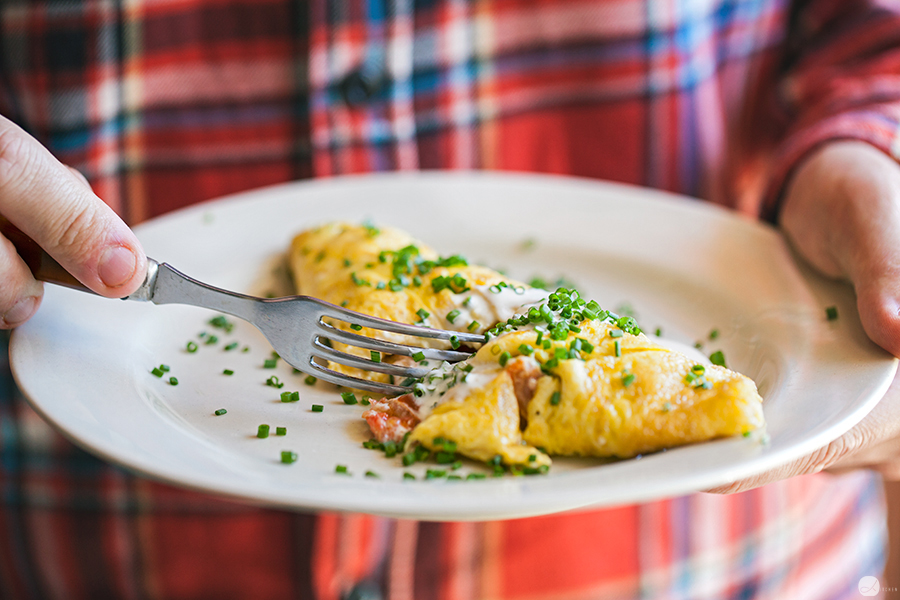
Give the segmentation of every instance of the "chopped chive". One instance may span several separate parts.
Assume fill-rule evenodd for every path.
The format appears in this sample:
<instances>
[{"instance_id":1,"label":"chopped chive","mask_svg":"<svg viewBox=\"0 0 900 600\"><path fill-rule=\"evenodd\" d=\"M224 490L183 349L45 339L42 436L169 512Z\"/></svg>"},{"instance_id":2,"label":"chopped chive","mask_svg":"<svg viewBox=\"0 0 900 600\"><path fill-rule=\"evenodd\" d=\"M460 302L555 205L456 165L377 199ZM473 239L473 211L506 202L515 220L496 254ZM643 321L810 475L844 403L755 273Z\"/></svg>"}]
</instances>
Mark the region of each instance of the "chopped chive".
<instances>
[{"instance_id":1,"label":"chopped chive","mask_svg":"<svg viewBox=\"0 0 900 600\"><path fill-rule=\"evenodd\" d=\"M284 383L280 381L278 377L273 375L269 377L266 381L266 385L278 389L282 388L284 385Z\"/></svg>"},{"instance_id":2,"label":"chopped chive","mask_svg":"<svg viewBox=\"0 0 900 600\"><path fill-rule=\"evenodd\" d=\"M474 320L467 326L467 330L471 332L474 331L480 327L480 323Z\"/></svg>"},{"instance_id":3,"label":"chopped chive","mask_svg":"<svg viewBox=\"0 0 900 600\"><path fill-rule=\"evenodd\" d=\"M311 375L310 375L306 377L305 376L304 382L306 385L311 386L315 385L317 381L317 378Z\"/></svg>"},{"instance_id":4,"label":"chopped chive","mask_svg":"<svg viewBox=\"0 0 900 600\"><path fill-rule=\"evenodd\" d=\"M239 344L236 342L231 342L223 348L225 351L229 351L233 350L237 348Z\"/></svg>"},{"instance_id":5,"label":"chopped chive","mask_svg":"<svg viewBox=\"0 0 900 600\"><path fill-rule=\"evenodd\" d=\"M359 331L362 330L363 327L361 325L357 324L352 324L351 323L350 328L355 331Z\"/></svg>"},{"instance_id":6,"label":"chopped chive","mask_svg":"<svg viewBox=\"0 0 900 600\"><path fill-rule=\"evenodd\" d=\"M408 480L415 480L416 478L414 474L408 472L404 472L403 475L403 479Z\"/></svg>"},{"instance_id":7,"label":"chopped chive","mask_svg":"<svg viewBox=\"0 0 900 600\"><path fill-rule=\"evenodd\" d=\"M660 328L656 328L655 332L655 336L657 337L661 337L662 335L662 329Z\"/></svg>"},{"instance_id":8,"label":"chopped chive","mask_svg":"<svg viewBox=\"0 0 900 600\"><path fill-rule=\"evenodd\" d=\"M164 372L168 372L170 371L170 367L168 365L164 364L160 364L159 369L163 371Z\"/></svg>"},{"instance_id":9,"label":"chopped chive","mask_svg":"<svg viewBox=\"0 0 900 600\"><path fill-rule=\"evenodd\" d=\"M703 375L705 372L705 368L704 366L700 364L696 364L691 367L691 372L697 375Z\"/></svg>"},{"instance_id":10,"label":"chopped chive","mask_svg":"<svg viewBox=\"0 0 900 600\"><path fill-rule=\"evenodd\" d=\"M194 342L192 341L188 341L186 347L187 352L191 353L195 353L198 349L198 345Z\"/></svg>"},{"instance_id":11,"label":"chopped chive","mask_svg":"<svg viewBox=\"0 0 900 600\"><path fill-rule=\"evenodd\" d=\"M711 330L708 336L710 340L714 340L718 338L720 333L718 329L715 329Z\"/></svg>"},{"instance_id":12,"label":"chopped chive","mask_svg":"<svg viewBox=\"0 0 900 600\"><path fill-rule=\"evenodd\" d=\"M423 308L419 308L416 312L419 318L419 322L424 322L430 315L430 313Z\"/></svg>"},{"instance_id":13,"label":"chopped chive","mask_svg":"<svg viewBox=\"0 0 900 600\"><path fill-rule=\"evenodd\" d=\"M268 424L260 424L258 427L257 438L265 438L269 437L269 433L270 427Z\"/></svg>"},{"instance_id":14,"label":"chopped chive","mask_svg":"<svg viewBox=\"0 0 900 600\"><path fill-rule=\"evenodd\" d=\"M284 436L287 432L287 428L286 427L278 426L280 427L276 427L276 435L280 436Z\"/></svg>"},{"instance_id":15,"label":"chopped chive","mask_svg":"<svg viewBox=\"0 0 900 600\"><path fill-rule=\"evenodd\" d=\"M455 319L461 314L459 310L453 309L455 310L450 311L446 316L447 319L451 324L454 323Z\"/></svg>"},{"instance_id":16,"label":"chopped chive","mask_svg":"<svg viewBox=\"0 0 900 600\"><path fill-rule=\"evenodd\" d=\"M317 404L313 404L311 407L311 411L314 412L323 412L324 406L322 405Z\"/></svg>"},{"instance_id":17,"label":"chopped chive","mask_svg":"<svg viewBox=\"0 0 900 600\"><path fill-rule=\"evenodd\" d=\"M282 392L280 396L281 402L287 403L290 402L295 402L299 401L299 392L297 391L292 392L286 391L287 392Z\"/></svg>"},{"instance_id":18,"label":"chopped chive","mask_svg":"<svg viewBox=\"0 0 900 600\"><path fill-rule=\"evenodd\" d=\"M348 466L339 464L335 466L335 473L345 474L349 474L348 471L347 467Z\"/></svg>"},{"instance_id":19,"label":"chopped chive","mask_svg":"<svg viewBox=\"0 0 900 600\"><path fill-rule=\"evenodd\" d=\"M151 374L159 378L161 378L164 374L164 372L160 369L158 367L154 367L151 372Z\"/></svg>"},{"instance_id":20,"label":"chopped chive","mask_svg":"<svg viewBox=\"0 0 900 600\"><path fill-rule=\"evenodd\" d=\"M380 363L381 361L381 356L380 352L374 351L370 351L370 356L372 361L376 363Z\"/></svg>"},{"instance_id":21,"label":"chopped chive","mask_svg":"<svg viewBox=\"0 0 900 600\"><path fill-rule=\"evenodd\" d=\"M340 394L344 403L348 405L353 405L358 403L358 400L353 392L344 392Z\"/></svg>"},{"instance_id":22,"label":"chopped chive","mask_svg":"<svg viewBox=\"0 0 900 600\"><path fill-rule=\"evenodd\" d=\"M351 262L349 259L345 258L343 260L343 264L346 268L347 267L351 266Z\"/></svg>"},{"instance_id":23,"label":"chopped chive","mask_svg":"<svg viewBox=\"0 0 900 600\"><path fill-rule=\"evenodd\" d=\"M550 400L550 404L554 406L559 405L561 398L561 394L559 391L555 391L552 395Z\"/></svg>"},{"instance_id":24,"label":"chopped chive","mask_svg":"<svg viewBox=\"0 0 900 600\"><path fill-rule=\"evenodd\" d=\"M208 335L205 340L205 345L210 345L214 344L218 342L218 340L217 336L213 335Z\"/></svg>"},{"instance_id":25,"label":"chopped chive","mask_svg":"<svg viewBox=\"0 0 900 600\"><path fill-rule=\"evenodd\" d=\"M452 463L457 459L454 453L444 451L440 451L435 453L435 461L439 464L447 464Z\"/></svg>"},{"instance_id":26,"label":"chopped chive","mask_svg":"<svg viewBox=\"0 0 900 600\"><path fill-rule=\"evenodd\" d=\"M711 354L709 358L711 362L715 365L719 366L726 367L726 363L724 353L720 350Z\"/></svg>"},{"instance_id":27,"label":"chopped chive","mask_svg":"<svg viewBox=\"0 0 900 600\"><path fill-rule=\"evenodd\" d=\"M220 408L213 412L216 416L220 416L226 414L227 412L228 411L224 408Z\"/></svg>"},{"instance_id":28,"label":"chopped chive","mask_svg":"<svg viewBox=\"0 0 900 600\"><path fill-rule=\"evenodd\" d=\"M743 437L750 437L750 436L752 433L751 429L746 431L745 430L742 434Z\"/></svg>"},{"instance_id":29,"label":"chopped chive","mask_svg":"<svg viewBox=\"0 0 900 600\"><path fill-rule=\"evenodd\" d=\"M391 458L395 456L399 450L398 445L394 440L389 440L383 444L383 449L386 457Z\"/></svg>"},{"instance_id":30,"label":"chopped chive","mask_svg":"<svg viewBox=\"0 0 900 600\"><path fill-rule=\"evenodd\" d=\"M277 364L277 359L273 358L269 358L271 359L265 359L264 361L263 368L268 369L272 369L276 368Z\"/></svg>"},{"instance_id":31,"label":"chopped chive","mask_svg":"<svg viewBox=\"0 0 900 600\"><path fill-rule=\"evenodd\" d=\"M250 351L250 347L248 346L244 346L241 351L242 353L246 353Z\"/></svg>"},{"instance_id":32,"label":"chopped chive","mask_svg":"<svg viewBox=\"0 0 900 600\"><path fill-rule=\"evenodd\" d=\"M366 478L367 477L374 478L381 478L378 474L373 471L369 470L368 469L365 473Z\"/></svg>"},{"instance_id":33,"label":"chopped chive","mask_svg":"<svg viewBox=\"0 0 900 600\"><path fill-rule=\"evenodd\" d=\"M458 349L460 346L460 342L458 336L454 335L451 335L449 339L450 343L452 349Z\"/></svg>"},{"instance_id":34,"label":"chopped chive","mask_svg":"<svg viewBox=\"0 0 900 600\"><path fill-rule=\"evenodd\" d=\"M230 369L224 369L223 372L224 375L230 376L234 374L234 371Z\"/></svg>"},{"instance_id":35,"label":"chopped chive","mask_svg":"<svg viewBox=\"0 0 900 600\"><path fill-rule=\"evenodd\" d=\"M535 350L533 347L523 343L519 345L518 349L520 353L526 356L530 356Z\"/></svg>"},{"instance_id":36,"label":"chopped chive","mask_svg":"<svg viewBox=\"0 0 900 600\"><path fill-rule=\"evenodd\" d=\"M525 475L529 475L546 474L549 470L549 465L541 465L537 468L529 467L525 467L524 472Z\"/></svg>"},{"instance_id":37,"label":"chopped chive","mask_svg":"<svg viewBox=\"0 0 900 600\"><path fill-rule=\"evenodd\" d=\"M667 413L671 411L672 407L671 403L669 402L665 402L662 408L662 412Z\"/></svg>"},{"instance_id":38,"label":"chopped chive","mask_svg":"<svg viewBox=\"0 0 900 600\"><path fill-rule=\"evenodd\" d=\"M838 312L836 306L831 306L826 308L826 317L828 321L835 321L838 317Z\"/></svg>"},{"instance_id":39,"label":"chopped chive","mask_svg":"<svg viewBox=\"0 0 900 600\"><path fill-rule=\"evenodd\" d=\"M169 384L173 386L177 386L178 384L179 383L177 378L175 377L170 377L169 380Z\"/></svg>"},{"instance_id":40,"label":"chopped chive","mask_svg":"<svg viewBox=\"0 0 900 600\"><path fill-rule=\"evenodd\" d=\"M467 480L481 479L485 479L486 475L483 473L469 473L466 477Z\"/></svg>"},{"instance_id":41,"label":"chopped chive","mask_svg":"<svg viewBox=\"0 0 900 600\"><path fill-rule=\"evenodd\" d=\"M413 354L412 353L412 357L416 362L421 361L425 359L425 355L423 352L419 351Z\"/></svg>"},{"instance_id":42,"label":"chopped chive","mask_svg":"<svg viewBox=\"0 0 900 600\"><path fill-rule=\"evenodd\" d=\"M624 374L622 379L622 383L624 387L627 387L631 385L635 379L635 375L632 373L628 373Z\"/></svg>"},{"instance_id":43,"label":"chopped chive","mask_svg":"<svg viewBox=\"0 0 900 600\"><path fill-rule=\"evenodd\" d=\"M506 351L505 351L500 355L499 359L499 363L501 367L505 367L509 360L510 360L511 356L510 352Z\"/></svg>"},{"instance_id":44,"label":"chopped chive","mask_svg":"<svg viewBox=\"0 0 900 600\"><path fill-rule=\"evenodd\" d=\"M614 352L616 357L620 357L622 356L621 347L621 341L617 338L614 343Z\"/></svg>"},{"instance_id":45,"label":"chopped chive","mask_svg":"<svg viewBox=\"0 0 900 600\"><path fill-rule=\"evenodd\" d=\"M234 324L227 319L224 315L218 315L210 320L208 323L214 327L223 329L227 332L231 332L234 326Z\"/></svg>"},{"instance_id":46,"label":"chopped chive","mask_svg":"<svg viewBox=\"0 0 900 600\"><path fill-rule=\"evenodd\" d=\"M624 333L622 330L610 330L609 335L610 337L615 338L619 338L623 337Z\"/></svg>"},{"instance_id":47,"label":"chopped chive","mask_svg":"<svg viewBox=\"0 0 900 600\"><path fill-rule=\"evenodd\" d=\"M290 464L295 463L298 457L297 453L290 451L281 451L281 462L285 464Z\"/></svg>"}]
</instances>

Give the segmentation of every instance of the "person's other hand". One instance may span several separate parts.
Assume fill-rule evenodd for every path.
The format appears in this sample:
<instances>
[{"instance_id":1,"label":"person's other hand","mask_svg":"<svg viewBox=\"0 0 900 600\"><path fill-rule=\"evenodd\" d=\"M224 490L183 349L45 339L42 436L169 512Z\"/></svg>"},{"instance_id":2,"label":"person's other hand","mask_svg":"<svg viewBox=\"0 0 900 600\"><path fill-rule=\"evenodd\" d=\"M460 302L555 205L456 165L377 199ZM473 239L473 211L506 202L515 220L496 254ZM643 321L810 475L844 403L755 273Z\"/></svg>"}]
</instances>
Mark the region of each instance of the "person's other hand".
<instances>
[{"instance_id":1,"label":"person's other hand","mask_svg":"<svg viewBox=\"0 0 900 600\"><path fill-rule=\"evenodd\" d=\"M143 281L146 271L146 258L138 240L117 214L95 195L83 177L54 158L47 149L11 121L0 116L0 214L41 246L74 276L98 294L109 297L123 297L135 291ZM10 328L25 322L37 309L43 293L43 285L36 281L10 241L0 235L0 328Z\"/></svg>"},{"instance_id":2,"label":"person's other hand","mask_svg":"<svg viewBox=\"0 0 900 600\"><path fill-rule=\"evenodd\" d=\"M854 286L860 317L865 331L873 341L895 356L900 356L900 165L878 149L862 142L840 141L825 145L812 154L798 167L787 188L780 215L780 223L785 234L800 254L825 275L848 280ZM886 478L900 479L900 381L894 381L883 399L860 423L835 441L809 455L774 470L709 491L728 493L741 491L793 476L828 470L834 472L855 468L871 468L880 471Z\"/></svg>"}]
</instances>

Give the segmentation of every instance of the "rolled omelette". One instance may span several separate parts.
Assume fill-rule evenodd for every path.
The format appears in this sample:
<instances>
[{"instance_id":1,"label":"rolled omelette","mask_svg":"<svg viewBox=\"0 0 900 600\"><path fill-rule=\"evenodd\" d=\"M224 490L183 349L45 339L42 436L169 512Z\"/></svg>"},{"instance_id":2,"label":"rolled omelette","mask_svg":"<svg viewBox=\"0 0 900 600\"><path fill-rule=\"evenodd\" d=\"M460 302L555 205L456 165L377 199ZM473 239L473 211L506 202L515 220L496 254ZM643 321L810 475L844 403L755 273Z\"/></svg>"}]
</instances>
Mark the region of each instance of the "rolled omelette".
<instances>
[{"instance_id":1,"label":"rolled omelette","mask_svg":"<svg viewBox=\"0 0 900 600\"><path fill-rule=\"evenodd\" d=\"M333 222L300 233L293 239L289 254L289 264L297 293L315 297L362 313L403 323L423 325L439 329L482 333L498 322L507 320L524 304L546 297L547 291L534 289L483 266L471 265L460 255L442 257L433 249L402 231L389 227ZM390 376L331 363L329 367L339 372L373 381L386 382ZM408 344L410 337L365 328L355 333L390 341ZM369 351L335 342L335 349L369 359ZM414 345L430 347L447 347L444 341L415 338ZM389 356L382 359L388 362L409 362L408 357ZM332 325L349 331L349 324L336 320Z\"/></svg>"},{"instance_id":2,"label":"rolled omelette","mask_svg":"<svg viewBox=\"0 0 900 600\"><path fill-rule=\"evenodd\" d=\"M432 327L486 332L490 340L464 363L442 364L415 385L415 393L374 401L363 415L377 440L417 444L438 453L449 441L458 453L473 459L536 470L549 467L552 455L615 458L628 458L686 444L747 433L764 427L762 400L752 380L725 367L701 363L650 340L630 317L620 317L580 297L576 291L561 288L552 293L527 287L487 268L472 266L459 257L441 259L430 248L393 229L333 223L299 234L292 245L291 259L297 290L365 313L407 323L424 322ZM458 287L432 286L434 278L457 276ZM359 377L358 370L331 365ZM410 266L396 267L398 256ZM397 275L409 277L407 286Z\"/></svg>"}]
</instances>

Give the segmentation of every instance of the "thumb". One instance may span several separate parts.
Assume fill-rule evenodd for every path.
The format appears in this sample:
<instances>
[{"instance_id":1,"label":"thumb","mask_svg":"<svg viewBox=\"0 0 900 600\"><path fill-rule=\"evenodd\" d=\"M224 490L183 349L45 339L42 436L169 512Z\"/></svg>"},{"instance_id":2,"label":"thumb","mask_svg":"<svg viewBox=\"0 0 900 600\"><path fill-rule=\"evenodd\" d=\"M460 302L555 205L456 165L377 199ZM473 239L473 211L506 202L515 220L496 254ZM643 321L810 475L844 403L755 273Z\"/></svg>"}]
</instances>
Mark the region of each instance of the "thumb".
<instances>
[{"instance_id":1,"label":"thumb","mask_svg":"<svg viewBox=\"0 0 900 600\"><path fill-rule=\"evenodd\" d=\"M146 271L146 257L138 240L117 214L93 193L83 180L53 157L50 152L19 127L7 119L0 117L0 213L36 242L82 283L99 294L109 297L121 297L132 293L143 281Z\"/></svg>"},{"instance_id":2,"label":"thumb","mask_svg":"<svg viewBox=\"0 0 900 600\"><path fill-rule=\"evenodd\" d=\"M827 276L847 278L854 286L860 318L867 335L876 343L896 356L900 356L900 226L900 164L876 148L862 142L843 141L827 144L809 158L798 168L787 189L780 219L785 232L802 255Z\"/></svg>"}]
</instances>

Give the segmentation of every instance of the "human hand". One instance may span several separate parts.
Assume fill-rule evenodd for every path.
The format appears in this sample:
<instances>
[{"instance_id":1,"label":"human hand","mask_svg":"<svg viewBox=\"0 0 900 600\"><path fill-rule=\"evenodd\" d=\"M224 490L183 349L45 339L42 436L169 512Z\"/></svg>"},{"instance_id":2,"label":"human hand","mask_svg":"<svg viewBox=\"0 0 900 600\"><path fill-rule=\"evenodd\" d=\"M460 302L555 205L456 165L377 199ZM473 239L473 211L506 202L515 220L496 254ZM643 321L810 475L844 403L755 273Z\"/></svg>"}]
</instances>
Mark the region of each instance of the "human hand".
<instances>
[{"instance_id":1,"label":"human hand","mask_svg":"<svg viewBox=\"0 0 900 600\"><path fill-rule=\"evenodd\" d=\"M848 280L854 286L861 321L868 336L890 353L900 357L900 165L881 151L863 142L841 141L827 144L813 153L799 166L788 185L780 215L780 223L785 234L800 254L825 275ZM897 378L875 408L858 424L839 438L809 455L774 470L709 491L725 493L738 492L797 475L822 471L839 472L855 468L874 468L890 479L900 479L900 382Z\"/></svg>"},{"instance_id":2,"label":"human hand","mask_svg":"<svg viewBox=\"0 0 900 600\"><path fill-rule=\"evenodd\" d=\"M74 276L98 294L109 297L123 297L135 291L143 281L147 267L146 258L138 240L117 214L94 194L83 176L56 160L47 149L11 121L0 116L0 214L41 246ZM0 235L0 328L10 328L25 322L37 309L43 294L43 285L36 281L10 241Z\"/></svg>"}]
</instances>

